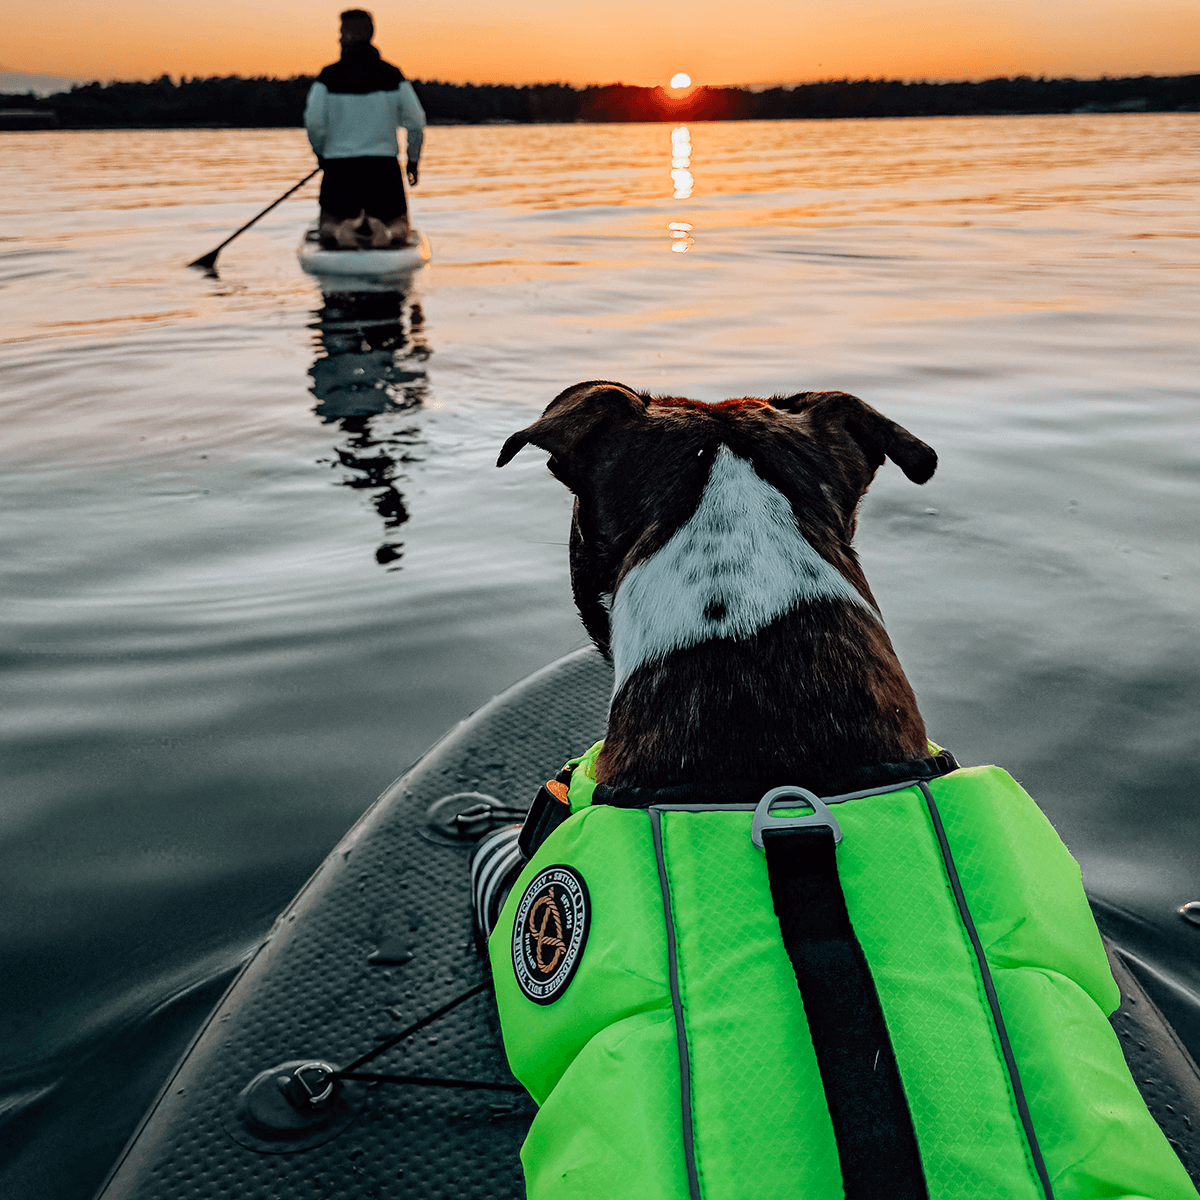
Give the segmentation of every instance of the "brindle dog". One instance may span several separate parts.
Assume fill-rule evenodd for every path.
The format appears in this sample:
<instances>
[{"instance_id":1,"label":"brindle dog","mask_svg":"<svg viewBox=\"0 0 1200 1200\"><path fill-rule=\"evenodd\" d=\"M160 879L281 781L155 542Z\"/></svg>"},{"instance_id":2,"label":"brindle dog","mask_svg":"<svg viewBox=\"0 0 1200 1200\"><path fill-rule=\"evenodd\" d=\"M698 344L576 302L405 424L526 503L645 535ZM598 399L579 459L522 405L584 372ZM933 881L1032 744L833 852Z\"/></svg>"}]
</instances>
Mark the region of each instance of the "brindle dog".
<instances>
[{"instance_id":1,"label":"brindle dog","mask_svg":"<svg viewBox=\"0 0 1200 1200\"><path fill-rule=\"evenodd\" d=\"M562 391L534 424L508 438L497 461L501 467L528 443L550 452L549 470L575 494L569 561L575 599L588 633L616 669L616 686L597 777L602 783L661 787L710 780L803 780L811 787L861 766L923 759L929 754L925 726L853 548L858 505L886 456L918 485L931 478L938 460L930 447L862 401L839 391L709 403L649 396L617 383L591 380Z\"/></svg>"}]
</instances>

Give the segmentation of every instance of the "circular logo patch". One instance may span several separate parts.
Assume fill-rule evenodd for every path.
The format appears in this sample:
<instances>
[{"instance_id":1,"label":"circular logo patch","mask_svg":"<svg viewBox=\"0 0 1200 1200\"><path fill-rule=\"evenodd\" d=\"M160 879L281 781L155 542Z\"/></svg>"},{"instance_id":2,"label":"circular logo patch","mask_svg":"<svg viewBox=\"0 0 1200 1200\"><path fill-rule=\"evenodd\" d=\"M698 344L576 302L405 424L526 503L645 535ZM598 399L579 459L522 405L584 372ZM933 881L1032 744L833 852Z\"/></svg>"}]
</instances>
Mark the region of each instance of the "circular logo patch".
<instances>
[{"instance_id":1,"label":"circular logo patch","mask_svg":"<svg viewBox=\"0 0 1200 1200\"><path fill-rule=\"evenodd\" d=\"M516 911L513 934L512 957L517 982L523 994L536 1004L547 1005L559 998L573 978L585 945L590 921L590 901L584 880L572 867L556 865L542 870L526 888Z\"/></svg>"}]
</instances>

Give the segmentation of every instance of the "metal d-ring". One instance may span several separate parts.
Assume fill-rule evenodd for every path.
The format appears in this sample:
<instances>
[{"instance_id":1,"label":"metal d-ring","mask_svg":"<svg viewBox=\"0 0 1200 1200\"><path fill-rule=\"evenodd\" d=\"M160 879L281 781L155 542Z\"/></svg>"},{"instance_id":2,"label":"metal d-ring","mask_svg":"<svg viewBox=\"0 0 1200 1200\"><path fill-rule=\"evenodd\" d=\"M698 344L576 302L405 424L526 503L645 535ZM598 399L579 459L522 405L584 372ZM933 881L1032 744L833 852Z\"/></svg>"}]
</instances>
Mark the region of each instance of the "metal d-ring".
<instances>
[{"instance_id":1,"label":"metal d-ring","mask_svg":"<svg viewBox=\"0 0 1200 1200\"><path fill-rule=\"evenodd\" d=\"M334 1088L336 1067L324 1061L310 1061L297 1066L292 1073L292 1081L303 1094L297 1097L313 1108L321 1108L332 1098ZM318 1077L315 1083L315 1091L305 1074L316 1072Z\"/></svg>"},{"instance_id":2,"label":"metal d-ring","mask_svg":"<svg viewBox=\"0 0 1200 1200\"><path fill-rule=\"evenodd\" d=\"M809 790L799 786L781 786L768 791L759 802L752 817L751 839L754 846L765 850L763 839L764 830L812 827L828 827L833 833L835 845L842 840L842 832L838 823L825 803ZM772 814L772 808L782 800L797 800L814 810L811 814L800 816L777 817Z\"/></svg>"}]
</instances>

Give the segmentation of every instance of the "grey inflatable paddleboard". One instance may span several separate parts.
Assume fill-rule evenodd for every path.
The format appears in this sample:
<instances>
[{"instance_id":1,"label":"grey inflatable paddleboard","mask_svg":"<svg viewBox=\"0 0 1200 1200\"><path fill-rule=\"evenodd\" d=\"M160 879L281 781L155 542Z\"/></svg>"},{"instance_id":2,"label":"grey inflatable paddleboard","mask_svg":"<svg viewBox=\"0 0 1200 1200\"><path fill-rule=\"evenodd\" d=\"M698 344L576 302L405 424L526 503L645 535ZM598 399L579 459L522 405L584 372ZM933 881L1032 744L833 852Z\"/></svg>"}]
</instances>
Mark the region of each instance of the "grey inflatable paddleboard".
<instances>
[{"instance_id":1,"label":"grey inflatable paddleboard","mask_svg":"<svg viewBox=\"0 0 1200 1200\"><path fill-rule=\"evenodd\" d=\"M518 1153L535 1110L507 1069L491 992L474 940L468 861L472 843L491 828L518 820L542 782L604 733L612 672L592 649L570 654L513 687L451 731L367 811L286 909L203 1026L100 1189L98 1200L314 1200L318 1198L434 1200L518 1200L525 1195ZM1185 1047L1150 999L1131 959L1109 944L1124 1002L1112 1020L1140 1087L1194 1179L1200 1179L1200 1077ZM329 1082L330 1068L373 1078Z\"/></svg>"}]
</instances>

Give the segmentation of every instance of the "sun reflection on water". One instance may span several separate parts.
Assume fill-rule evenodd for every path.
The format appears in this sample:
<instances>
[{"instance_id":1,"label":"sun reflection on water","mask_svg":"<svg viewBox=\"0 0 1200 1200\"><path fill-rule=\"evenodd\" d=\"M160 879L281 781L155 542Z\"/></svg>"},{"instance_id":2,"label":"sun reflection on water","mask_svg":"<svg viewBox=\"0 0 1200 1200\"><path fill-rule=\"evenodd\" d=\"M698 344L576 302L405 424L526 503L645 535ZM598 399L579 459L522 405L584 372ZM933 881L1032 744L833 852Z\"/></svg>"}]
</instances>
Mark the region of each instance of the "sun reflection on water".
<instances>
[{"instance_id":1,"label":"sun reflection on water","mask_svg":"<svg viewBox=\"0 0 1200 1200\"><path fill-rule=\"evenodd\" d=\"M690 170L692 151L690 131L682 124L671 131L671 177L674 185L673 198L678 200L691 198L694 186L694 178ZM686 253L694 243L692 236L693 225L685 221L671 221L667 226L671 239L671 252Z\"/></svg>"},{"instance_id":2,"label":"sun reflection on water","mask_svg":"<svg viewBox=\"0 0 1200 1200\"><path fill-rule=\"evenodd\" d=\"M694 186L694 178L690 170L692 147L689 129L682 125L672 130L671 137L672 146L671 167L671 175L674 185L674 199L690 199Z\"/></svg>"},{"instance_id":3,"label":"sun reflection on water","mask_svg":"<svg viewBox=\"0 0 1200 1200\"><path fill-rule=\"evenodd\" d=\"M671 251L685 253L694 243L691 233L694 225L686 222L671 222L667 225L672 239Z\"/></svg>"}]
</instances>

